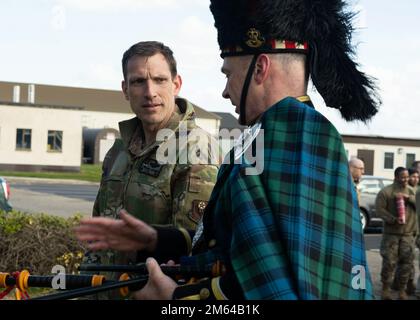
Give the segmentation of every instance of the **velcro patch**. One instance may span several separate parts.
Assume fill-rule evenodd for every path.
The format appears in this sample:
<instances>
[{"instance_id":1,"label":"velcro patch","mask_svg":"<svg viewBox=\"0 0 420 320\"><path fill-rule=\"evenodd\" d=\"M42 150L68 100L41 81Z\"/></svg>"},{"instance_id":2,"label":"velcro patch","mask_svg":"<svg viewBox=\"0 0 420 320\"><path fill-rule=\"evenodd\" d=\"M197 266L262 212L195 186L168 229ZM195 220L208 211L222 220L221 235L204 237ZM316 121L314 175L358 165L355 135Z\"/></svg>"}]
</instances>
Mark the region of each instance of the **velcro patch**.
<instances>
[{"instance_id":1,"label":"velcro patch","mask_svg":"<svg viewBox=\"0 0 420 320\"><path fill-rule=\"evenodd\" d=\"M164 164L159 164L157 160L153 159L146 159L140 164L139 168L139 172L146 175L154 177L158 177L162 169L163 165Z\"/></svg>"}]
</instances>

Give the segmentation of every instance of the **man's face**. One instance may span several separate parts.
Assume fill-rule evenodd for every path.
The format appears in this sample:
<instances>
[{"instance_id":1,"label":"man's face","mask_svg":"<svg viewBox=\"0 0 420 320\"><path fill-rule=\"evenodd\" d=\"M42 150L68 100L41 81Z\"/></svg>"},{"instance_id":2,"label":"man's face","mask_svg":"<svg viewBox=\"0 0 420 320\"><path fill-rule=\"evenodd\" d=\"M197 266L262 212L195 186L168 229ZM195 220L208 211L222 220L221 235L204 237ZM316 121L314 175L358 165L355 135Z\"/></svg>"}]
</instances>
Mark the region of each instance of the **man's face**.
<instances>
[{"instance_id":1,"label":"man's face","mask_svg":"<svg viewBox=\"0 0 420 320\"><path fill-rule=\"evenodd\" d=\"M352 165L351 166L351 173L354 181L357 183L359 182L361 178L364 173L364 165L362 161L356 163Z\"/></svg>"},{"instance_id":2,"label":"man's face","mask_svg":"<svg viewBox=\"0 0 420 320\"><path fill-rule=\"evenodd\" d=\"M240 112L240 103L242 91L243 86L247 72L249 67L250 59L246 57L225 57L223 62L222 71L226 76L226 85L223 91L222 96L227 99L230 99L231 103L236 107L235 111L238 115ZM252 100L252 79L248 90L247 101L245 111L246 109L246 120L248 124L257 117L261 113L258 109L256 104L251 102Z\"/></svg>"},{"instance_id":3,"label":"man's face","mask_svg":"<svg viewBox=\"0 0 420 320\"><path fill-rule=\"evenodd\" d=\"M169 65L162 54L159 53L150 57L134 56L128 60L126 78L122 83L122 87L125 97L130 103L132 110L143 123L149 125L158 125L167 121L173 113L175 104L175 96L179 93L181 86L181 78L177 75L173 80L172 78Z\"/></svg>"},{"instance_id":4,"label":"man's face","mask_svg":"<svg viewBox=\"0 0 420 320\"><path fill-rule=\"evenodd\" d=\"M406 187L408 185L409 177L408 170L404 170L404 171L399 172L398 176L396 178L397 183L402 187Z\"/></svg>"},{"instance_id":5,"label":"man's face","mask_svg":"<svg viewBox=\"0 0 420 320\"><path fill-rule=\"evenodd\" d=\"M409 185L414 187L418 185L419 181L419 175L418 173L414 173L409 176L409 182L407 183L411 184Z\"/></svg>"}]
</instances>

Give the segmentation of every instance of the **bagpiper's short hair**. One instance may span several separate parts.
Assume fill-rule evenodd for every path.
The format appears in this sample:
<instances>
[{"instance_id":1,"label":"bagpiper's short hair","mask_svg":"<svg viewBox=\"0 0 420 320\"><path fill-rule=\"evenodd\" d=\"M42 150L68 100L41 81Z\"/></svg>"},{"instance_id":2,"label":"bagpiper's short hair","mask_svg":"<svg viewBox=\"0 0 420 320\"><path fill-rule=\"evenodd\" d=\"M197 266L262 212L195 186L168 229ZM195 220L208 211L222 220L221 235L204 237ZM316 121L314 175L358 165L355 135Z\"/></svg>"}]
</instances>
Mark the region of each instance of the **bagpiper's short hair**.
<instances>
[{"instance_id":1,"label":"bagpiper's short hair","mask_svg":"<svg viewBox=\"0 0 420 320\"><path fill-rule=\"evenodd\" d=\"M307 67L313 83L323 98L327 106L339 109L343 118L348 121L355 120L366 121L376 114L381 103L380 99L376 91L374 80L358 70L358 64L353 60L354 48L351 43L351 38L353 30L352 23L355 13L346 10L346 2L341 0L211 0L210 8L213 14L218 32L218 40L222 57L242 55L254 55L262 53L302 53L307 55Z\"/></svg>"}]
</instances>

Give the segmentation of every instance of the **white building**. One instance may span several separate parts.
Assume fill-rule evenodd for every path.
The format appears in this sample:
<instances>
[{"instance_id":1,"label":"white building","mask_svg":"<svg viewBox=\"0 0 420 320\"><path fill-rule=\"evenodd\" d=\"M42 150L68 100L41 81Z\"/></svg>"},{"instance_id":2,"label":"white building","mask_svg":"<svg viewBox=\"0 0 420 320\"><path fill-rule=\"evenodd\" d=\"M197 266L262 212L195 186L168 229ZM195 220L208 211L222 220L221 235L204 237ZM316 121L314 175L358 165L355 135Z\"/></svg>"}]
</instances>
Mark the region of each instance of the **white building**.
<instances>
[{"instance_id":1,"label":"white building","mask_svg":"<svg viewBox=\"0 0 420 320\"><path fill-rule=\"evenodd\" d=\"M8 105L0 103L0 170L11 170L40 171L45 170L68 171L79 171L82 151L82 130L80 113L77 110L28 106Z\"/></svg>"},{"instance_id":2,"label":"white building","mask_svg":"<svg viewBox=\"0 0 420 320\"><path fill-rule=\"evenodd\" d=\"M415 160L420 160L420 139L408 138L397 138L378 136L370 136L342 135L347 155L349 159L353 156L356 156L364 161L365 165L365 174L379 176L394 179L394 171L398 166L410 168L412 164Z\"/></svg>"}]
</instances>

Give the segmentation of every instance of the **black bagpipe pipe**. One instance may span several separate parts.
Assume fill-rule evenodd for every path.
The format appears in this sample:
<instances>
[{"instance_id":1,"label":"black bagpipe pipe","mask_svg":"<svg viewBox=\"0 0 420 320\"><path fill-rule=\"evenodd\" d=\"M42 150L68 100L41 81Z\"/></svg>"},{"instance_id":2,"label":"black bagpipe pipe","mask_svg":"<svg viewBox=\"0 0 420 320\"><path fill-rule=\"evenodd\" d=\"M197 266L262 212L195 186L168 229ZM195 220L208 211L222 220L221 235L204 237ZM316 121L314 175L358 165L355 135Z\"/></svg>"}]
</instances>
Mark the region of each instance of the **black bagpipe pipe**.
<instances>
[{"instance_id":1,"label":"black bagpipe pipe","mask_svg":"<svg viewBox=\"0 0 420 320\"><path fill-rule=\"evenodd\" d=\"M125 291L131 290L131 291L140 289L146 284L148 280L148 276L140 276L129 280L119 281L107 281L103 284L98 286L80 288L63 292L47 295L30 299L33 300L62 300L71 299L106 291L114 289L125 289ZM128 294L121 293L122 297Z\"/></svg>"},{"instance_id":2,"label":"black bagpipe pipe","mask_svg":"<svg viewBox=\"0 0 420 320\"><path fill-rule=\"evenodd\" d=\"M131 279L128 274L121 275L120 280L106 280L104 275L73 275L63 274L42 276L38 275L30 275L28 271L24 269L17 277L7 273L0 273L0 288L4 288L9 289L14 287L22 292L26 292L30 287L46 288L50 288L62 291L61 292L30 299L31 300L57 300L70 299L109 290L120 288L120 292L121 296L127 296L129 291L140 290L147 282L149 276L138 276ZM55 283L54 279L59 276L59 283Z\"/></svg>"},{"instance_id":3,"label":"black bagpipe pipe","mask_svg":"<svg viewBox=\"0 0 420 320\"><path fill-rule=\"evenodd\" d=\"M49 275L45 276L37 275L31 275L26 271L22 271L18 278L16 278L11 275L7 273L0 273L0 288L2 287L7 288L5 287L15 286L23 290L24 290L30 287L49 288L53 288L54 277L64 276L65 285L65 289L74 289L78 288L102 285L109 281L106 281L104 276L100 275Z\"/></svg>"},{"instance_id":4,"label":"black bagpipe pipe","mask_svg":"<svg viewBox=\"0 0 420 320\"><path fill-rule=\"evenodd\" d=\"M198 278L211 277L215 277L224 273L224 267L220 261L213 264L204 266L180 265L170 266L162 265L161 268L162 272L168 276L176 278L179 277ZM80 265L79 271L102 272L120 272L133 273L139 275L147 275L148 273L145 262L140 264L132 265L106 265L84 264Z\"/></svg>"},{"instance_id":5,"label":"black bagpipe pipe","mask_svg":"<svg viewBox=\"0 0 420 320\"><path fill-rule=\"evenodd\" d=\"M96 265L92 264L82 265L79 267L79 271L99 272L115 272L119 273L123 272L119 281L106 280L103 275L65 275L66 284L65 289L74 289L30 299L33 300L62 300L75 298L115 289L120 289L121 296L127 296L129 291L135 291L141 289L148 282L148 273L145 263L134 265ZM185 265L167 266L161 266L162 272L176 280L187 279L198 279L206 277L216 277L225 274L225 269L222 263L218 261L216 263L201 267ZM50 287L54 276L28 276L27 286ZM12 277L5 279L6 284L10 285L14 285Z\"/></svg>"}]
</instances>

